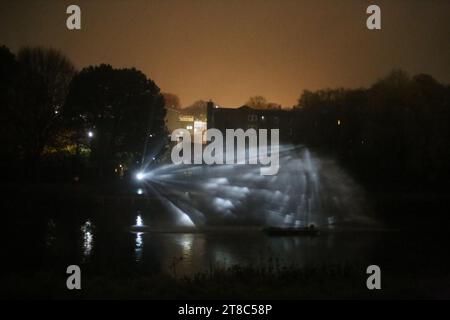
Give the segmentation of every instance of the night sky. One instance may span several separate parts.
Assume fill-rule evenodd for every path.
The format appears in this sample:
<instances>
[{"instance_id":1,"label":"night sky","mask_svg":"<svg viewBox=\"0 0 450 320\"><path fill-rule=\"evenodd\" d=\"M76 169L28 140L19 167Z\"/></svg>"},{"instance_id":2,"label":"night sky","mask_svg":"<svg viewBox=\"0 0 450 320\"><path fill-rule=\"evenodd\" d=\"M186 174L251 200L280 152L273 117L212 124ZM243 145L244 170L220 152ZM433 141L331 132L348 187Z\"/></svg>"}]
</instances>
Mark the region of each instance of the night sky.
<instances>
[{"instance_id":1,"label":"night sky","mask_svg":"<svg viewBox=\"0 0 450 320\"><path fill-rule=\"evenodd\" d=\"M219 104L230 107L243 105L250 95L263 95L269 100L287 107L295 104L302 90L330 87L352 87L367 86L394 68L401 68L413 74L425 72L446 83L450 83L450 0L367 1L237 0L154 0L60 1L2 1L0 3L0 42L15 51L23 45L42 45L62 49L78 68L99 63L109 63L116 67L136 67L153 79L163 91L178 94L184 107L199 99L212 99ZM66 6L77 3L82 9L82 31L70 31L66 29ZM366 7L371 4L378 4L382 11L382 31L370 31L366 29Z\"/></svg>"}]
</instances>

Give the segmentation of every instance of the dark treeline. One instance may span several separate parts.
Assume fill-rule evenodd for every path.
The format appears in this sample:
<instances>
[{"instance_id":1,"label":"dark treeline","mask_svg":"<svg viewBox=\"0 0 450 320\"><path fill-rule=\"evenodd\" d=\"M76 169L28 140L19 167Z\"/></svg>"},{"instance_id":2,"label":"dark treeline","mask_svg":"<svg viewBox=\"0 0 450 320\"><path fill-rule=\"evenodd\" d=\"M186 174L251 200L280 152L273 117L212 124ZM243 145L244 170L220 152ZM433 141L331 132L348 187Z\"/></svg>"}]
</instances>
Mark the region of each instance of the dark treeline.
<instances>
[{"instance_id":1,"label":"dark treeline","mask_svg":"<svg viewBox=\"0 0 450 320\"><path fill-rule=\"evenodd\" d=\"M394 71L386 77L380 80L368 89L348 89L322 90L314 92L304 91L299 100L296 119L297 141L313 146L339 159L343 165L351 170L372 187L388 189L401 187L407 189L448 189L447 183L450 179L450 86L441 84L427 74L421 74L411 77L402 71Z\"/></svg>"},{"instance_id":2,"label":"dark treeline","mask_svg":"<svg viewBox=\"0 0 450 320\"><path fill-rule=\"evenodd\" d=\"M78 72L68 58L58 50L37 47L31 48L22 48L16 55L4 46L0 46L0 96L1 116L0 121L1 163L3 180L64 180L83 177L96 178L105 178L117 176L118 170L140 165L145 145L156 145L165 135L164 118L165 114L164 99L157 85L136 69L116 69L109 65L89 66Z\"/></svg>"}]
</instances>

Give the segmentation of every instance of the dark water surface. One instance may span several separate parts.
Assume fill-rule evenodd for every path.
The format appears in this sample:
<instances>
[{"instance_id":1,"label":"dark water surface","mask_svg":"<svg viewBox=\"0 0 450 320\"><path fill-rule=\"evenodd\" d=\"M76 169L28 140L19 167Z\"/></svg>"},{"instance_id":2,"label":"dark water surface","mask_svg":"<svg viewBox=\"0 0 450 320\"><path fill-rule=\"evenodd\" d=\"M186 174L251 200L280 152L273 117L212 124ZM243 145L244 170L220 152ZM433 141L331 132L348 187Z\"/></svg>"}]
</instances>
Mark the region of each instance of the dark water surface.
<instances>
[{"instance_id":1,"label":"dark water surface","mask_svg":"<svg viewBox=\"0 0 450 320\"><path fill-rule=\"evenodd\" d=\"M424 264L428 266L447 266L445 250L447 235L419 232L407 232L403 230L338 230L326 229L319 237L269 236L256 227L218 227L205 232L195 233L173 232L157 232L159 219L151 211L117 212L111 209L104 212L78 215L61 214L55 217L35 218L26 223L17 221L4 231L4 242L9 258L5 266L15 270L31 268L46 268L58 265L81 264L96 268L134 268L146 272L162 272L180 275L207 271L211 269L241 265L261 266L276 265L311 267L316 265L345 263L366 265L386 263L399 268L422 268ZM150 225L152 230L136 228L141 225Z\"/></svg>"},{"instance_id":2,"label":"dark water surface","mask_svg":"<svg viewBox=\"0 0 450 320\"><path fill-rule=\"evenodd\" d=\"M57 283L62 293L66 292L65 283L67 266L75 264L81 266L83 274L91 279L98 277L113 281L121 279L135 279L139 284L141 277L165 275L176 278L196 275L235 266L281 270L285 267L304 268L308 270L331 270L330 266L350 266L359 286L364 289L367 277L366 267L373 264L379 265L382 271L383 287L394 297L410 296L450 298L450 259L448 253L450 234L446 229L425 227L392 229L385 228L371 229L342 228L322 229L322 234L316 237L294 236L269 236L256 226L218 226L206 228L201 232L184 232L170 227L171 222L155 203L142 210L117 207L103 208L89 211L73 208L60 211L50 208L47 214L42 213L30 216L16 216L7 223L2 233L3 260L1 264L3 279L7 284L2 294L9 296L12 289L18 298L26 294L31 298L43 294L58 297L59 293L44 287ZM105 293L92 293L93 297L101 296Z\"/></svg>"}]
</instances>

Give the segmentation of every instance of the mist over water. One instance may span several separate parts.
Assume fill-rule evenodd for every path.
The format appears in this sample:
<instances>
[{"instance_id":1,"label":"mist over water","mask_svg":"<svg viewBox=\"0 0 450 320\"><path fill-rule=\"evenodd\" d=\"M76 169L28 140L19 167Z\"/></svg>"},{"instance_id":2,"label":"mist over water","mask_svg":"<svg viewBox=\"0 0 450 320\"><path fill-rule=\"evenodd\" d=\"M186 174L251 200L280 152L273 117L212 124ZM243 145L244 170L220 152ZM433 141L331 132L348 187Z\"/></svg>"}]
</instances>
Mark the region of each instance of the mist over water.
<instances>
[{"instance_id":1,"label":"mist over water","mask_svg":"<svg viewBox=\"0 0 450 320\"><path fill-rule=\"evenodd\" d=\"M334 161L317 155L306 147L280 146L280 168L278 174L273 176L260 176L260 165L167 165L145 169L145 178L137 188L137 196L149 200L135 205L116 206L114 202L103 208L96 208L71 215L66 213L40 219L45 228L42 235L38 232L27 232L16 242L10 241L11 250L16 258L14 264L31 259L30 255L39 253L47 259L50 266L58 262L64 265L75 262L88 264L93 268L120 265L126 268L142 267L142 270L186 274L207 270L212 266L254 265L259 266L278 260L287 265L310 266L319 263L339 263L343 261L369 261L375 252L374 247L381 237L378 233L324 232L320 237L270 236L260 230L264 226L292 227L314 224L322 230L342 227L375 225L370 216L362 188ZM27 246L32 248L25 253L22 249ZM42 237L44 245L38 245Z\"/></svg>"},{"instance_id":2,"label":"mist over water","mask_svg":"<svg viewBox=\"0 0 450 320\"><path fill-rule=\"evenodd\" d=\"M304 146L282 145L280 149L280 168L277 175L267 176L260 175L260 165L239 164L211 165L166 165L146 171L144 185L148 195L159 197L172 221L172 227L198 227L236 225L274 226L285 227L301 227L313 224L318 227L346 225L367 225L372 223L365 199L363 191L351 177L342 170L334 160L319 157Z\"/></svg>"}]
</instances>

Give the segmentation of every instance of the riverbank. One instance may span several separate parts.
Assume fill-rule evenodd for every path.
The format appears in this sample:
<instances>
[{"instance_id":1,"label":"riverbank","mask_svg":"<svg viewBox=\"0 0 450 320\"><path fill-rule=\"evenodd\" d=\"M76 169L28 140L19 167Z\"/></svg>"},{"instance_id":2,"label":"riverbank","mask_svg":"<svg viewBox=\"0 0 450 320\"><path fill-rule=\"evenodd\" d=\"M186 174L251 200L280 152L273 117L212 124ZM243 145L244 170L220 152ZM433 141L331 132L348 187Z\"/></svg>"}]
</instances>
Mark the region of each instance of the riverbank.
<instances>
[{"instance_id":1,"label":"riverbank","mask_svg":"<svg viewBox=\"0 0 450 320\"><path fill-rule=\"evenodd\" d=\"M448 285L450 281L450 275L434 273L421 278L406 269L404 273L384 272L382 280L382 290L368 290L366 286L367 276L361 266L342 264L338 265L324 265L307 268L270 266L265 268L257 268L249 266L235 266L225 269L212 269L207 272L197 273L190 276L178 277L166 274L142 275L119 272L91 273L87 271L83 273L81 290L68 290L65 285L66 279L62 273L40 272L24 275L12 274L2 278L1 296L10 298L51 299L180 299L184 300L207 299L372 299L400 299L413 298L436 299L449 298Z\"/></svg>"}]
</instances>

